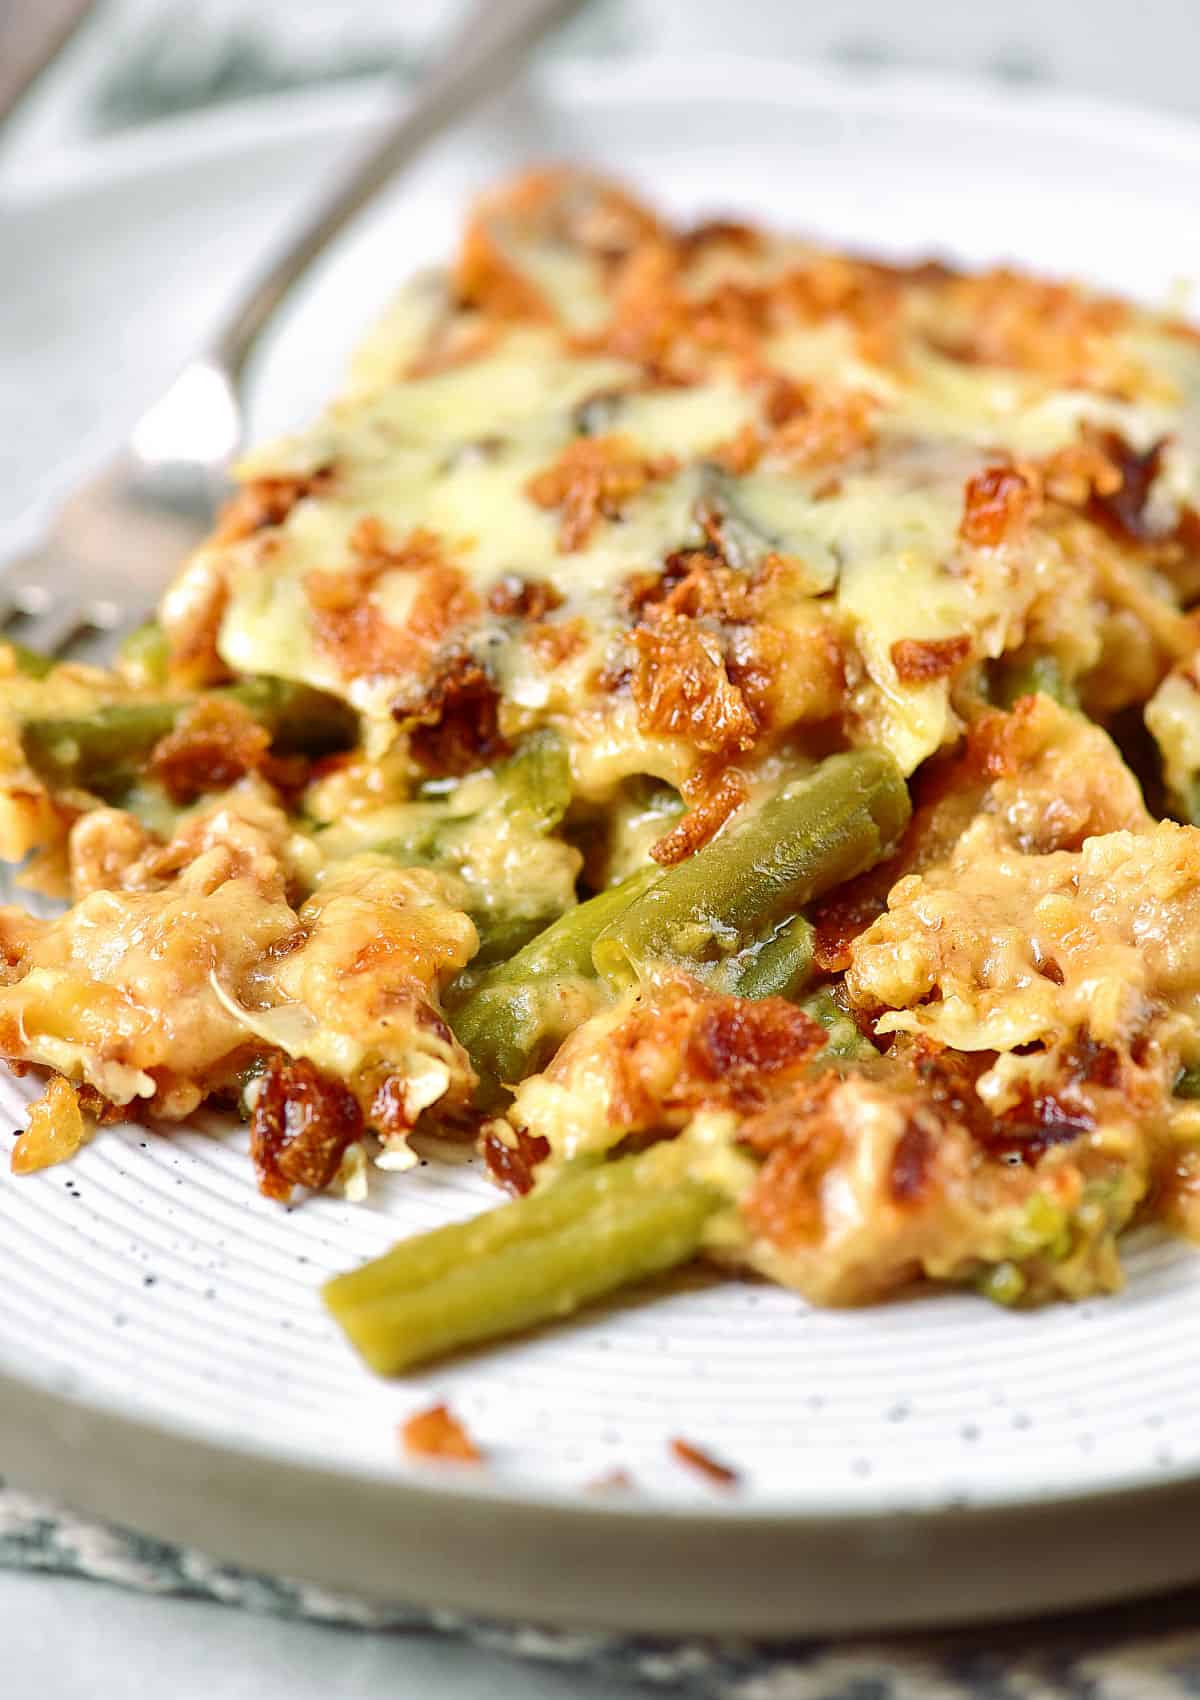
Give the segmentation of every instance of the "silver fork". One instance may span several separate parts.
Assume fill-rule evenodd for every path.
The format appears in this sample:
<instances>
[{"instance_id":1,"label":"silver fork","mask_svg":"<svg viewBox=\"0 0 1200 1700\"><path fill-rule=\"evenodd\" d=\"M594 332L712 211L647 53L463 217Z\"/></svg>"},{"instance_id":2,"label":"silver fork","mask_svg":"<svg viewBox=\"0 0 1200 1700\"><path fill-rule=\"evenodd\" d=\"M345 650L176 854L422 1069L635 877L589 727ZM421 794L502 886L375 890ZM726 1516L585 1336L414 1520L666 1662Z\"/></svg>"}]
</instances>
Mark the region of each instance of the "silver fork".
<instances>
[{"instance_id":1,"label":"silver fork","mask_svg":"<svg viewBox=\"0 0 1200 1700\"><path fill-rule=\"evenodd\" d=\"M8 561L0 571L0 631L48 654L59 655L90 634L116 634L144 618L182 558L205 534L228 487L229 469L244 439L242 380L250 357L288 291L366 203L431 140L511 77L543 35L578 9L584 0L477 0L405 110L316 209L310 219L249 288L212 342L186 366L164 394L143 414L114 458L66 499L40 545Z\"/></svg>"}]
</instances>

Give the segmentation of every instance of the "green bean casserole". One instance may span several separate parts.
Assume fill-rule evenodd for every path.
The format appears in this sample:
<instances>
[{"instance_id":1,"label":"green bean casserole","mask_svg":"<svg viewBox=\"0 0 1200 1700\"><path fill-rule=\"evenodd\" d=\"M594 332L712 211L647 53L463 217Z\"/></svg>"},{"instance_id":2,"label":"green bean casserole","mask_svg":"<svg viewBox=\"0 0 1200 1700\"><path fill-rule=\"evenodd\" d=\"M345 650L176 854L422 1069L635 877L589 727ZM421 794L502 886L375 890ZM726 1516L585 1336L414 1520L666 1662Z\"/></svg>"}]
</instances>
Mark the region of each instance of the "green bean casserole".
<instances>
[{"instance_id":1,"label":"green bean casserole","mask_svg":"<svg viewBox=\"0 0 1200 1700\"><path fill-rule=\"evenodd\" d=\"M0 1056L47 1079L12 1161L23 1172L69 1157L105 1120L141 1118L161 1133L206 1103L241 1113L262 1193L364 1192L375 1167L405 1169L425 1132L469 1142L514 1202L416 1240L329 1284L326 1301L369 1362L382 1372L546 1318L697 1255L789 1285L817 1304L873 1302L919 1279L967 1286L1008 1305L1078 1297L1119 1285L1118 1235L1133 1222L1200 1225L1200 812L1200 339L1182 318L1013 270L882 263L720 221L676 230L619 188L579 171L534 171L479 201L451 269L414 280L359 351L340 396L307 431L250 454L222 520L109 670L0 647L0 854L65 908L1 910Z\"/></svg>"}]
</instances>

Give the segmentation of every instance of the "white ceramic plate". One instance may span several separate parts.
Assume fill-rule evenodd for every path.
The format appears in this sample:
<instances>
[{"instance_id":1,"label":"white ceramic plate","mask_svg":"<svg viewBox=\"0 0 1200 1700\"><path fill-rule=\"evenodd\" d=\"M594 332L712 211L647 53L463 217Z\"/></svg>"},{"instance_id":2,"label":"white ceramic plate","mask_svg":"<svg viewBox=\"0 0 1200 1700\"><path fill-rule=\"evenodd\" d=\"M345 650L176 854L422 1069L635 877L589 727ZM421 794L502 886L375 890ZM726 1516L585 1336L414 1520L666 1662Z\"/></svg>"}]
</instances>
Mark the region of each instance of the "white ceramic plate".
<instances>
[{"instance_id":1,"label":"white ceramic plate","mask_svg":"<svg viewBox=\"0 0 1200 1700\"><path fill-rule=\"evenodd\" d=\"M320 1311L318 1282L404 1234L493 1201L473 1167L432 1163L407 1176L382 1176L367 1207L321 1198L288 1213L257 1196L241 1133L195 1128L165 1136L107 1128L74 1164L19 1182L0 1171L0 1467L83 1507L242 1560L365 1592L532 1618L640 1629L785 1634L1048 1608L1200 1576L1200 1375L1192 1347L1200 1255L1149 1234L1129 1243L1129 1288L1120 1298L1016 1316L953 1294L856 1313L817 1312L776 1288L693 1279L522 1342L387 1385L364 1372ZM1058 101L896 80L847 81L763 64L563 71L437 149L331 260L282 330L261 371L256 413L274 429L318 403L352 340L396 279L449 248L467 193L527 159L570 156L611 166L678 212L736 211L885 251L1028 261L1161 299L1180 275L1200 276L1200 132L1183 124ZM0 520L12 532L168 375L313 179L360 139L381 102L370 90L171 125L0 187L5 263L0 325L0 400L21 424L0 434ZM397 1456L396 1422L435 1397L450 1399L489 1455L487 1473L420 1472ZM740 1491L723 1496L667 1458L671 1435L689 1436L739 1468ZM636 1477L636 1494L598 1498L585 1485L619 1466ZM4 1080L0 1101L15 1127L25 1089Z\"/></svg>"}]
</instances>

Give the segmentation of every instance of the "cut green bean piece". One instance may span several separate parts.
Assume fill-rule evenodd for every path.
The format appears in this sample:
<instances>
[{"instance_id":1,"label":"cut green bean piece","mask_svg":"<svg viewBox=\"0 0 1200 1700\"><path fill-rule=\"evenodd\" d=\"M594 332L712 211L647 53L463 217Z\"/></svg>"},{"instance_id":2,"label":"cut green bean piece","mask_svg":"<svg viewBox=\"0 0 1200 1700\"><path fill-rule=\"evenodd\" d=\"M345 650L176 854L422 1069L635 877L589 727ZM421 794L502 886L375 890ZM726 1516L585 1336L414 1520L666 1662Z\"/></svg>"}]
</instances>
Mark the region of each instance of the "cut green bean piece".
<instances>
[{"instance_id":1,"label":"cut green bean piece","mask_svg":"<svg viewBox=\"0 0 1200 1700\"><path fill-rule=\"evenodd\" d=\"M119 649L119 661L123 674L139 685L160 689L166 685L168 673L169 645L164 630L157 621L148 621L137 628L124 639Z\"/></svg>"},{"instance_id":2,"label":"cut green bean piece","mask_svg":"<svg viewBox=\"0 0 1200 1700\"><path fill-rule=\"evenodd\" d=\"M1043 654L1022 659L1005 658L996 664L993 670L992 696L999 707L1010 708L1020 697L1039 693L1049 696L1066 708L1079 709L1079 698L1074 686L1065 679L1060 665L1055 657Z\"/></svg>"},{"instance_id":3,"label":"cut green bean piece","mask_svg":"<svg viewBox=\"0 0 1200 1700\"><path fill-rule=\"evenodd\" d=\"M401 830L391 832L384 838L367 842L361 846L374 853L391 857L404 866L435 867L447 865L445 839L447 823L443 814L436 806L418 802L406 807ZM344 844L344 840L331 833L325 841L327 848Z\"/></svg>"},{"instance_id":4,"label":"cut green bean piece","mask_svg":"<svg viewBox=\"0 0 1200 1700\"><path fill-rule=\"evenodd\" d=\"M750 573L758 569L772 552L782 552L782 540L759 525L747 513L739 496L740 485L738 480L718 465L705 462L700 469L699 516L714 518L719 526L722 551L729 565L737 571Z\"/></svg>"},{"instance_id":5,"label":"cut green bean piece","mask_svg":"<svg viewBox=\"0 0 1200 1700\"><path fill-rule=\"evenodd\" d=\"M88 717L38 718L26 722L21 733L24 751L32 767L46 782L59 787L85 787L103 796L131 782L156 742L172 730L182 710L182 704L160 703L112 704L97 707Z\"/></svg>"},{"instance_id":6,"label":"cut green bean piece","mask_svg":"<svg viewBox=\"0 0 1200 1700\"><path fill-rule=\"evenodd\" d=\"M352 1343L377 1374L390 1375L451 1351L512 1334L544 1322L564 1319L590 1302L690 1260L700 1248L705 1225L720 1203L715 1195L698 1186L686 1186L627 1207L595 1213L543 1240L517 1245L470 1269L464 1268L440 1284L348 1312L339 1321Z\"/></svg>"},{"instance_id":7,"label":"cut green bean piece","mask_svg":"<svg viewBox=\"0 0 1200 1700\"><path fill-rule=\"evenodd\" d=\"M868 1038L861 1033L853 1020L837 1003L828 987L823 987L801 1002L801 1008L828 1030L828 1036L822 1055L827 1058L836 1058L852 1061L878 1057L879 1054Z\"/></svg>"},{"instance_id":8,"label":"cut green bean piece","mask_svg":"<svg viewBox=\"0 0 1200 1700\"><path fill-rule=\"evenodd\" d=\"M553 910L536 914L522 914L495 907L488 909L468 903L467 911L476 927L480 945L472 961L472 970L479 976L497 965L508 961L559 917Z\"/></svg>"},{"instance_id":9,"label":"cut green bean piece","mask_svg":"<svg viewBox=\"0 0 1200 1700\"><path fill-rule=\"evenodd\" d=\"M796 999L813 977L814 927L804 916L796 915L784 922L763 942L750 947L729 961L728 989L739 996L758 999L774 996Z\"/></svg>"},{"instance_id":10,"label":"cut green bean piece","mask_svg":"<svg viewBox=\"0 0 1200 1700\"><path fill-rule=\"evenodd\" d=\"M563 818L572 800L572 784L568 750L562 735L552 728L540 728L524 738L512 755L495 770L505 809L512 816L528 820L531 830L544 834L553 830Z\"/></svg>"},{"instance_id":11,"label":"cut green bean piece","mask_svg":"<svg viewBox=\"0 0 1200 1700\"><path fill-rule=\"evenodd\" d=\"M358 739L358 715L342 699L303 683L260 675L210 693L218 697L226 696L244 706L256 720L272 733L273 748L281 755L296 754L315 758L352 748Z\"/></svg>"},{"instance_id":12,"label":"cut green bean piece","mask_svg":"<svg viewBox=\"0 0 1200 1700\"><path fill-rule=\"evenodd\" d=\"M509 1203L485 1211L465 1221L448 1224L401 1242L366 1265L330 1280L323 1290L325 1301L334 1314L443 1279L460 1268L492 1256L513 1244L551 1235L607 1201L630 1198L651 1184L646 1168L634 1157L570 1169L550 1186Z\"/></svg>"},{"instance_id":13,"label":"cut green bean piece","mask_svg":"<svg viewBox=\"0 0 1200 1700\"><path fill-rule=\"evenodd\" d=\"M37 718L25 722L21 734L26 758L43 779L58 787L83 787L105 796L131 784L158 741L172 730L187 707L199 699L174 701L121 703L98 706L89 716ZM254 678L209 693L213 698L237 701L271 732L274 748L281 754L302 753L317 757L354 744L358 720L347 704L309 686L273 678Z\"/></svg>"},{"instance_id":14,"label":"cut green bean piece","mask_svg":"<svg viewBox=\"0 0 1200 1700\"><path fill-rule=\"evenodd\" d=\"M186 805L174 802L162 785L151 779L137 780L112 794L112 799L124 811L134 816L147 831L163 841L170 839L176 830Z\"/></svg>"},{"instance_id":15,"label":"cut green bean piece","mask_svg":"<svg viewBox=\"0 0 1200 1700\"><path fill-rule=\"evenodd\" d=\"M426 786L413 801L382 810L390 824L386 836L371 843L374 850L422 865L457 867L467 855L471 839L502 817L538 838L553 832L567 811L572 798L569 759L565 742L555 730L540 729L522 741L514 753L494 769L494 790L480 802L476 782L488 774L473 774L451 785ZM464 806L459 794L464 785L477 801L477 806Z\"/></svg>"},{"instance_id":16,"label":"cut green bean piece","mask_svg":"<svg viewBox=\"0 0 1200 1700\"><path fill-rule=\"evenodd\" d=\"M474 982L450 1015L451 1025L484 1082L512 1085L543 1066L565 1035L606 1001L593 969L593 946L599 934L663 874L653 865L563 914L505 962L499 963Z\"/></svg>"},{"instance_id":17,"label":"cut green bean piece","mask_svg":"<svg viewBox=\"0 0 1200 1700\"><path fill-rule=\"evenodd\" d=\"M410 1268L368 1300L347 1297L345 1276L325 1287L325 1301L346 1334L371 1367L381 1374L394 1374L427 1359L568 1316L587 1303L690 1260L700 1248L706 1224L723 1203L720 1193L688 1179L664 1187L644 1180L643 1158L627 1158L600 1171L611 1178L604 1192L581 1209L578 1193L568 1197L569 1209L547 1229L545 1214L481 1252L469 1242L472 1223L461 1224L462 1239L452 1262L446 1263L444 1236L432 1266L435 1272L416 1284L409 1284ZM503 1208L496 1215L528 1215L558 1192L559 1188ZM433 1235L409 1243L415 1257Z\"/></svg>"},{"instance_id":18,"label":"cut green bean piece","mask_svg":"<svg viewBox=\"0 0 1200 1700\"><path fill-rule=\"evenodd\" d=\"M1009 1259L981 1270L974 1283L977 1291L983 1296L1002 1306L1011 1307L1019 1304L1027 1289L1027 1281L1018 1264Z\"/></svg>"},{"instance_id":19,"label":"cut green bean piece","mask_svg":"<svg viewBox=\"0 0 1200 1700\"><path fill-rule=\"evenodd\" d=\"M545 854L545 841L564 817L572 798L570 766L566 743L558 732L546 727L531 734L492 772L479 772L450 784L427 785L411 802L391 805L372 816L326 828L322 842L334 857L366 847L406 865L449 870L465 879L472 892L465 906L480 934L480 947L472 966L475 971L510 958L574 902L574 860L564 844L558 864Z\"/></svg>"},{"instance_id":20,"label":"cut green bean piece","mask_svg":"<svg viewBox=\"0 0 1200 1700\"><path fill-rule=\"evenodd\" d=\"M1200 1066L1195 1065L1182 1068L1176 1079L1173 1090L1176 1097L1188 1100L1200 1099Z\"/></svg>"},{"instance_id":21,"label":"cut green bean piece","mask_svg":"<svg viewBox=\"0 0 1200 1700\"><path fill-rule=\"evenodd\" d=\"M904 779L890 754L869 749L829 757L808 775L788 783L745 821L731 824L709 844L673 868L622 913L598 936L593 954L597 971L620 988L653 976L662 966L683 965L694 973L739 952L825 892L874 865L894 848L912 811Z\"/></svg>"},{"instance_id":22,"label":"cut green bean piece","mask_svg":"<svg viewBox=\"0 0 1200 1700\"><path fill-rule=\"evenodd\" d=\"M53 669L56 664L56 660L12 639L4 640L11 653L18 671L31 678L40 679L46 677Z\"/></svg>"}]
</instances>

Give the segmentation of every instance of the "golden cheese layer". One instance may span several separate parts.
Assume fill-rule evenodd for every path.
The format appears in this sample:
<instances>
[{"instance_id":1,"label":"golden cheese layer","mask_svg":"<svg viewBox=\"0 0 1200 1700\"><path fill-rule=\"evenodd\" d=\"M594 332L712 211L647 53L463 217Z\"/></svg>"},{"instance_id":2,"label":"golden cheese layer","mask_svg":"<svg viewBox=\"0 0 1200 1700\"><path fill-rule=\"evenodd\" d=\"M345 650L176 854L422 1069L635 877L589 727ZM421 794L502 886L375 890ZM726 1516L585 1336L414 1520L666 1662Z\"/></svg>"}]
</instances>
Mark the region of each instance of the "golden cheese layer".
<instances>
[{"instance_id":1,"label":"golden cheese layer","mask_svg":"<svg viewBox=\"0 0 1200 1700\"><path fill-rule=\"evenodd\" d=\"M551 171L485 200L470 222L454 271L414 283L361 350L344 393L308 431L248 458L243 504L169 594L163 611L184 673L281 673L341 694L362 712L375 756L418 729L417 756L438 755L435 717L493 718L504 737L547 723L567 735L578 791L601 799L628 775L654 773L677 787L701 786L714 764L754 764L782 743L833 723L850 743L883 743L908 773L963 730L962 697L986 663L1029 647L1054 654L1085 700L1108 714L1146 695L1193 641L1179 614L1180 530L1200 502L1200 341L1175 323L1075 287L1001 272L968 278L935 265L889 268L724 224L678 233L604 183Z\"/></svg>"}]
</instances>

